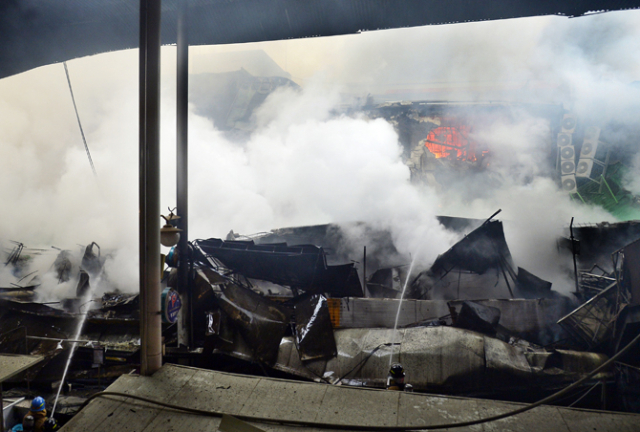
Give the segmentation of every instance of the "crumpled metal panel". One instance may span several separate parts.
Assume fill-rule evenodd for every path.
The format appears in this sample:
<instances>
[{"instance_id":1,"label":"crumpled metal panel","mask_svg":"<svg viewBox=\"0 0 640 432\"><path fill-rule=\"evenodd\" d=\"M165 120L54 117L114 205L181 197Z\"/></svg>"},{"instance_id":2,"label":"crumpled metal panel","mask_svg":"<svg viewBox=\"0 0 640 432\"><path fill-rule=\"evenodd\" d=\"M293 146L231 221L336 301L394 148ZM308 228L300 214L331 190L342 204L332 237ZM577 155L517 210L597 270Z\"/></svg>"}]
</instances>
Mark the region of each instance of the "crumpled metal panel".
<instances>
[{"instance_id":1,"label":"crumpled metal panel","mask_svg":"<svg viewBox=\"0 0 640 432\"><path fill-rule=\"evenodd\" d=\"M412 384L416 390L474 391L480 389L487 391L497 387L496 376L522 383L534 381L541 386L547 385L554 386L559 382L575 380L606 361L607 357L601 354L565 350L549 351L524 344L514 345L474 332L447 326L401 329L396 336L392 329L344 329L335 331L338 356L328 361L322 377L310 370L301 362L292 338L283 338L278 360L273 367L305 378L349 385L385 388L390 363L399 362L404 366L406 374L405 382Z\"/></svg>"},{"instance_id":2,"label":"crumpled metal panel","mask_svg":"<svg viewBox=\"0 0 640 432\"><path fill-rule=\"evenodd\" d=\"M524 294L532 297L529 298L536 298L545 297L550 294L552 283L544 280L524 269L519 266L517 275L516 284L519 290Z\"/></svg>"},{"instance_id":3,"label":"crumpled metal panel","mask_svg":"<svg viewBox=\"0 0 640 432\"><path fill-rule=\"evenodd\" d=\"M358 356L358 361L363 363L352 373L346 377L356 381L361 380L361 385L372 386L385 386L389 367L392 361L397 360L401 342L404 337L404 331L401 331L396 334L392 329L376 329L368 332L363 339L364 350ZM340 338L336 338L339 352L342 352L342 346L346 335L340 335ZM344 370L343 375L353 368L353 364L343 364Z\"/></svg>"},{"instance_id":4,"label":"crumpled metal panel","mask_svg":"<svg viewBox=\"0 0 640 432\"><path fill-rule=\"evenodd\" d=\"M579 379L584 374L588 373L609 359L606 355L600 353L565 350L554 350L559 356L563 374L570 379ZM594 380L601 378L610 374L609 372L604 371L593 377Z\"/></svg>"},{"instance_id":5,"label":"crumpled metal panel","mask_svg":"<svg viewBox=\"0 0 640 432\"><path fill-rule=\"evenodd\" d=\"M294 307L296 323L296 339L302 362L303 361L331 358L337 354L337 350L334 338L326 296L317 294L301 300Z\"/></svg>"},{"instance_id":6,"label":"crumpled metal panel","mask_svg":"<svg viewBox=\"0 0 640 432\"><path fill-rule=\"evenodd\" d=\"M531 375L534 371L527 358L524 351L520 348L491 337L484 337L484 351L487 369L516 376L522 376L526 377ZM541 367L538 371L542 371Z\"/></svg>"},{"instance_id":7,"label":"crumpled metal panel","mask_svg":"<svg viewBox=\"0 0 640 432\"><path fill-rule=\"evenodd\" d=\"M252 349L256 360L272 365L277 359L280 342L289 323L292 312L289 308L276 303L249 290L240 287L234 284L229 283L223 286L223 292L219 298L219 304L222 309L234 323L247 343Z\"/></svg>"},{"instance_id":8,"label":"crumpled metal panel","mask_svg":"<svg viewBox=\"0 0 640 432\"><path fill-rule=\"evenodd\" d=\"M455 326L461 328L487 334L493 336L496 334L496 329L500 319L501 313L500 309L493 307L469 301L463 301L454 323Z\"/></svg>"},{"instance_id":9,"label":"crumpled metal panel","mask_svg":"<svg viewBox=\"0 0 640 432\"><path fill-rule=\"evenodd\" d=\"M213 238L206 240L197 240L195 244L202 255L213 258L221 262L227 268L248 278L263 280L282 285L318 292L327 292L337 296L348 296L361 297L363 293L354 265L350 264L327 266L324 250L320 247L310 245L264 244L257 245L252 241L225 241ZM201 257L204 265L210 263Z\"/></svg>"},{"instance_id":10,"label":"crumpled metal panel","mask_svg":"<svg viewBox=\"0 0 640 432\"><path fill-rule=\"evenodd\" d=\"M450 386L472 388L478 388L482 385L483 373L485 367L484 336L478 333L444 326L438 327L428 327L421 329L406 329L400 350L399 362L403 364L406 374L405 382L411 384L417 389L425 389L432 387Z\"/></svg>"},{"instance_id":11,"label":"crumpled metal panel","mask_svg":"<svg viewBox=\"0 0 640 432\"><path fill-rule=\"evenodd\" d=\"M434 274L448 273L455 268L471 271L478 274L483 274L491 268L499 268L506 261L513 269L513 264L510 252L505 239L502 222L498 221L488 221L467 235L443 254L436 259L431 269Z\"/></svg>"}]
</instances>

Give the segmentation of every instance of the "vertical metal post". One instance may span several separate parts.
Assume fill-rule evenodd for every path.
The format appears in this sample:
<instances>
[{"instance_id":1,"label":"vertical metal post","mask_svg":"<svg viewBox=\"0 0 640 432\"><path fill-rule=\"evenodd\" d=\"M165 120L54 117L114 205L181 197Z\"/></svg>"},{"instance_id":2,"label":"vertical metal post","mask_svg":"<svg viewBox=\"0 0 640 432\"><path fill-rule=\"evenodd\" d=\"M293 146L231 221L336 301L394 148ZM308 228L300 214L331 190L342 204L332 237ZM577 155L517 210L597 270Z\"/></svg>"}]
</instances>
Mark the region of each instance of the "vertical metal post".
<instances>
[{"instance_id":1,"label":"vertical metal post","mask_svg":"<svg viewBox=\"0 0 640 432\"><path fill-rule=\"evenodd\" d=\"M140 114L139 123L139 240L140 274L141 368L141 375L151 375L162 366L160 262L160 87L160 36L161 0L140 0L140 9L139 106Z\"/></svg>"},{"instance_id":2,"label":"vertical metal post","mask_svg":"<svg viewBox=\"0 0 640 432\"><path fill-rule=\"evenodd\" d=\"M0 380L0 407L4 407L3 400L3 394L2 383ZM0 432L4 432L5 431L4 426L4 412L3 410L2 421L0 425Z\"/></svg>"},{"instance_id":3,"label":"vertical metal post","mask_svg":"<svg viewBox=\"0 0 640 432\"><path fill-rule=\"evenodd\" d=\"M570 224L570 240L571 244L573 261L574 269L574 277L575 281L576 293L577 295L580 291L579 288L579 284L577 268L576 254L575 245L575 239L573 233L573 225L574 217L572 217Z\"/></svg>"},{"instance_id":4,"label":"vertical metal post","mask_svg":"<svg viewBox=\"0 0 640 432\"><path fill-rule=\"evenodd\" d=\"M367 288L366 269L366 246L364 246L363 266L363 293L365 298L369 297L368 296Z\"/></svg>"},{"instance_id":5,"label":"vertical metal post","mask_svg":"<svg viewBox=\"0 0 640 432\"><path fill-rule=\"evenodd\" d=\"M188 274L189 270L188 227L188 58L188 0L178 0L177 40L177 190L177 212L180 217L178 223L182 231L178 245L179 264L178 271L177 289L181 296L184 305L178 320L178 344L193 348L192 303Z\"/></svg>"}]
</instances>

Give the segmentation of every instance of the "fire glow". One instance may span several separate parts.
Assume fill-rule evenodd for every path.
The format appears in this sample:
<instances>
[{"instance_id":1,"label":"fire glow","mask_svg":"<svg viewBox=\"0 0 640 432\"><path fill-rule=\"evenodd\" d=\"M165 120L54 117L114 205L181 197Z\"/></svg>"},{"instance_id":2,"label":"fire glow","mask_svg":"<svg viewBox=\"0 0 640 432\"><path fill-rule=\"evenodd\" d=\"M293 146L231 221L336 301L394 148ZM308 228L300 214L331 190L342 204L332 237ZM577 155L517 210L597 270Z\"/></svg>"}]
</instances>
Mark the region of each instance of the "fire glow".
<instances>
[{"instance_id":1,"label":"fire glow","mask_svg":"<svg viewBox=\"0 0 640 432\"><path fill-rule=\"evenodd\" d=\"M425 140L425 145L430 152L437 158L453 158L459 160L471 161L473 162L477 161L478 151L476 144L469 136L470 127L466 125L459 125L455 126L444 126L438 127L430 131ZM483 156L489 152L480 150L479 156Z\"/></svg>"}]
</instances>

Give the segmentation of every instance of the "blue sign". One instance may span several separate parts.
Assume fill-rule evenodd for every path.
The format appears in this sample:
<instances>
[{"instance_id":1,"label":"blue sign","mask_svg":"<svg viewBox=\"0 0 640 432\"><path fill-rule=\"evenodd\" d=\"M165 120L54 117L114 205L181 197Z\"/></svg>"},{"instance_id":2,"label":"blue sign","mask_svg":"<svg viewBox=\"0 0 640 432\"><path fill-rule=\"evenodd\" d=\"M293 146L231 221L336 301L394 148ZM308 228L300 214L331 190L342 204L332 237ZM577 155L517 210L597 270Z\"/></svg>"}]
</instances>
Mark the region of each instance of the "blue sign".
<instances>
[{"instance_id":1,"label":"blue sign","mask_svg":"<svg viewBox=\"0 0 640 432\"><path fill-rule=\"evenodd\" d=\"M170 288L166 288L162 294L163 318L164 321L170 323L175 323L177 319L178 315L181 308L181 300L179 294L174 290Z\"/></svg>"}]
</instances>

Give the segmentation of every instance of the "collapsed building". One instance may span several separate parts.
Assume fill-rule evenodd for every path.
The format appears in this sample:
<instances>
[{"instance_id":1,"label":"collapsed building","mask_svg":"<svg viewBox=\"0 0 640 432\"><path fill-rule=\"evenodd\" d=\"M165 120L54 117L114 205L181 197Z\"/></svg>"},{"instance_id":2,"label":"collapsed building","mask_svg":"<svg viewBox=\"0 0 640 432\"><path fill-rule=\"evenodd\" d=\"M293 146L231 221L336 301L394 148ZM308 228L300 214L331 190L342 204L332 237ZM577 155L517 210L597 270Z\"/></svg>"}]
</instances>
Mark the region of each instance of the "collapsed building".
<instances>
[{"instance_id":1,"label":"collapsed building","mask_svg":"<svg viewBox=\"0 0 640 432\"><path fill-rule=\"evenodd\" d=\"M366 297L354 264L329 265L325 251L318 246L271 243L263 239L324 235L338 240L337 227L323 226L277 230L251 240L228 240L212 239L195 241L193 245L198 291L207 293L212 303L198 305L198 312L206 315L203 346L208 353L221 353L252 362L259 362L276 370L322 382L384 387L387 369L393 358L415 367L411 380L416 390L463 394L502 394L501 382L548 390L591 370L615 350L587 351L560 320L579 305L578 301L551 291L550 283L513 264L499 222L490 220L483 223L437 259L431 269L414 277L406 299ZM441 281L452 273L476 280L452 288ZM472 290L481 286L503 289L504 295L486 299ZM448 299L420 299L436 289L457 292ZM386 285L377 270L367 281L366 287ZM394 276L384 290L394 291ZM494 276L486 277L490 268Z\"/></svg>"},{"instance_id":2,"label":"collapsed building","mask_svg":"<svg viewBox=\"0 0 640 432\"><path fill-rule=\"evenodd\" d=\"M625 346L638 332L638 240L616 250L613 269L595 276L592 268L581 272L578 286L583 295L565 296L554 291L550 283L517 266L510 253L500 221L439 218L442 224L460 233L461 240L439 256L429 269L410 275L388 232L356 224L377 239L369 249L366 263L346 259L355 252L349 248L339 225L285 228L247 238L231 232L227 239L197 240L191 243L190 270L191 318L194 347L179 347L176 322L166 319L163 331L168 361L188 361L201 367L228 369L311 380L332 385L349 385L384 388L390 362L401 361L415 391L520 400L542 396L587 374ZM1 289L2 352L44 354L47 361L15 380L57 386L69 352L77 345L67 381L82 385L105 383L139 367L139 296L114 292L94 299L80 332L75 336L82 305L78 299L92 292L87 287L104 275L104 259L97 244L89 244L78 259L67 251L60 252L52 265L61 283L76 283L75 297L54 305L36 301L37 280L28 277L24 286ZM638 399L634 389L640 369L635 348L611 371L599 374L586 386L601 385L610 395L607 407L635 411ZM175 267L181 258L173 251L167 259L166 292L175 286ZM29 271L19 245L8 254L7 265L17 265L28 275ZM581 246L582 269L590 256L600 256L586 240ZM602 407L597 397L586 405Z\"/></svg>"}]
</instances>

